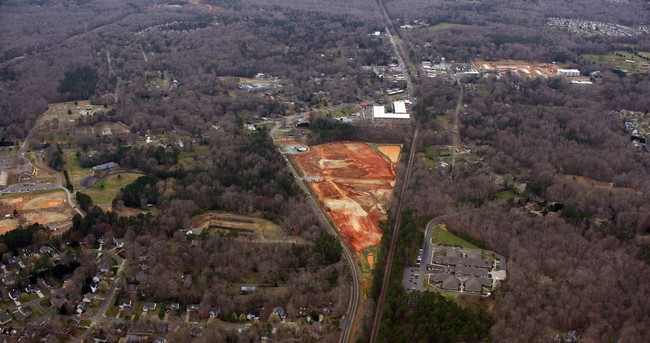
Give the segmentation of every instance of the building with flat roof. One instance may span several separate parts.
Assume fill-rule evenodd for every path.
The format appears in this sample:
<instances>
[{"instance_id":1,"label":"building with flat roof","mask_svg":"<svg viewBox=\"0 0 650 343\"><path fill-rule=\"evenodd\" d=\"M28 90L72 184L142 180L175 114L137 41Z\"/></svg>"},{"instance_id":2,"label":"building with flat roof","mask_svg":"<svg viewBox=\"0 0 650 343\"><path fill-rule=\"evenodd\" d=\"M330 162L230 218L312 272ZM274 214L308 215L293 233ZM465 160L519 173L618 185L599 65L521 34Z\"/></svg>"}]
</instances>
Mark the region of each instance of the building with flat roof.
<instances>
[{"instance_id":1,"label":"building with flat roof","mask_svg":"<svg viewBox=\"0 0 650 343\"><path fill-rule=\"evenodd\" d=\"M558 69L557 71L557 75L561 76L572 77L580 76L580 71L577 69Z\"/></svg>"},{"instance_id":2,"label":"building with flat roof","mask_svg":"<svg viewBox=\"0 0 650 343\"><path fill-rule=\"evenodd\" d=\"M410 115L406 111L405 106L403 100L399 108L402 112L397 112L397 106L395 113L385 112L384 106L372 106L372 115L373 119L378 120L388 119L388 120L392 119L397 120L406 120L410 119Z\"/></svg>"},{"instance_id":3,"label":"building with flat roof","mask_svg":"<svg viewBox=\"0 0 650 343\"><path fill-rule=\"evenodd\" d=\"M394 104L394 112L397 114L407 114L405 102L403 101L395 101Z\"/></svg>"}]
</instances>

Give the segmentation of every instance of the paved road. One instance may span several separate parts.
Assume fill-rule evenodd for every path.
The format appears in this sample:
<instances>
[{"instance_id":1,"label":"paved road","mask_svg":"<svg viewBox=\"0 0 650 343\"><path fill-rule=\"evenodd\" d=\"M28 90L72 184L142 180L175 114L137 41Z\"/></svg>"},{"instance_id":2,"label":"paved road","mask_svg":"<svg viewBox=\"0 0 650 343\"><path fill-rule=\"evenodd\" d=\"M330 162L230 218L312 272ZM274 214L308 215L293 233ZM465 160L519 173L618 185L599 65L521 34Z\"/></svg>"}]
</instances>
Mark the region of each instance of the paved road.
<instances>
[{"instance_id":1,"label":"paved road","mask_svg":"<svg viewBox=\"0 0 650 343\"><path fill-rule=\"evenodd\" d=\"M24 183L12 184L5 188L2 192L4 194L12 194L25 193L37 191L43 191L54 190L59 188L57 185L49 183L43 183L37 182L35 183Z\"/></svg>"},{"instance_id":2,"label":"paved road","mask_svg":"<svg viewBox=\"0 0 650 343\"><path fill-rule=\"evenodd\" d=\"M111 251L103 251L98 251L116 260L118 264L118 269L113 281L103 301L96 314L89 318L93 323L106 321L104 320L112 318L106 318L105 314L109 306L114 302L114 298L119 280L122 276L122 274L125 264L126 260ZM84 342L82 341L95 331L92 324L83 334L71 341L72 342Z\"/></svg>"},{"instance_id":3,"label":"paved road","mask_svg":"<svg viewBox=\"0 0 650 343\"><path fill-rule=\"evenodd\" d=\"M308 189L305 182L285 156L285 159L297 183L309 199L314 211L328 230L334 237L338 237L339 241L343 248L343 254L350 267L353 279L350 294L350 302L348 307L347 314L341 322L341 328L342 332L340 338L340 342L350 342L352 331L354 327L354 320L356 317L360 295L360 271L355 262L353 255L347 245L341 238L338 231L334 228L332 224L328 219L322 208ZM275 135L281 124L276 122L276 126L270 131L270 133L275 143ZM293 116L286 118L292 120L295 118L304 116L304 114ZM278 146L278 150L282 153L282 148Z\"/></svg>"}]
</instances>

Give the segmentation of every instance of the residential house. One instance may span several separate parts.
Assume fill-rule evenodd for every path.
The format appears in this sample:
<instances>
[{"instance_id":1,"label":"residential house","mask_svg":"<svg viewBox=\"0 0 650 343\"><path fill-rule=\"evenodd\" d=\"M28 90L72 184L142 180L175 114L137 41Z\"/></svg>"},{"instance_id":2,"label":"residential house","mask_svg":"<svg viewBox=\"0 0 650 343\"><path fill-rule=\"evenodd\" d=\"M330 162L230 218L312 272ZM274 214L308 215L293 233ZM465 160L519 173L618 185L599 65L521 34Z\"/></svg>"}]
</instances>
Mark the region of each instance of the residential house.
<instances>
[{"instance_id":1,"label":"residential house","mask_svg":"<svg viewBox=\"0 0 650 343\"><path fill-rule=\"evenodd\" d=\"M455 291L459 290L460 286L460 282L455 276L451 275L449 275L442 283L442 289L447 290L455 290Z\"/></svg>"},{"instance_id":2,"label":"residential house","mask_svg":"<svg viewBox=\"0 0 650 343\"><path fill-rule=\"evenodd\" d=\"M93 275L92 281L96 283L98 283L102 280L102 276L101 273L97 273L94 277Z\"/></svg>"},{"instance_id":3,"label":"residential house","mask_svg":"<svg viewBox=\"0 0 650 343\"><path fill-rule=\"evenodd\" d=\"M244 295L246 295L252 293L256 291L256 286L246 285L244 285L240 287L240 293Z\"/></svg>"},{"instance_id":4,"label":"residential house","mask_svg":"<svg viewBox=\"0 0 650 343\"><path fill-rule=\"evenodd\" d=\"M187 305L186 306L186 311L189 312L197 312L199 309L199 304L189 304Z\"/></svg>"},{"instance_id":5,"label":"residential house","mask_svg":"<svg viewBox=\"0 0 650 343\"><path fill-rule=\"evenodd\" d=\"M2 277L2 281L4 284L8 286L12 286L16 284L17 282L17 277L15 274L11 273L9 274L7 274Z\"/></svg>"},{"instance_id":6,"label":"residential house","mask_svg":"<svg viewBox=\"0 0 650 343\"><path fill-rule=\"evenodd\" d=\"M29 294L36 293L40 291L40 288L35 284L29 284L25 289L25 291Z\"/></svg>"},{"instance_id":7,"label":"residential house","mask_svg":"<svg viewBox=\"0 0 650 343\"><path fill-rule=\"evenodd\" d=\"M286 312L284 308L282 307L276 307L273 309L273 313L277 313L282 320L286 319Z\"/></svg>"},{"instance_id":8,"label":"residential house","mask_svg":"<svg viewBox=\"0 0 650 343\"><path fill-rule=\"evenodd\" d=\"M468 276L485 277L489 277L489 270L485 268L481 268L462 265L456 265L454 269L454 272L456 276Z\"/></svg>"},{"instance_id":9,"label":"residential house","mask_svg":"<svg viewBox=\"0 0 650 343\"><path fill-rule=\"evenodd\" d=\"M68 302L64 299L57 297L51 297L50 300L51 306L54 308L60 309L63 306Z\"/></svg>"},{"instance_id":10,"label":"residential house","mask_svg":"<svg viewBox=\"0 0 650 343\"><path fill-rule=\"evenodd\" d=\"M39 252L42 254L48 254L52 256L53 256L57 253L56 252L51 246L44 245L40 247Z\"/></svg>"},{"instance_id":11,"label":"residential house","mask_svg":"<svg viewBox=\"0 0 650 343\"><path fill-rule=\"evenodd\" d=\"M212 318L217 318L219 316L220 312L220 308L218 307L211 307L209 311L209 317Z\"/></svg>"},{"instance_id":12,"label":"residential house","mask_svg":"<svg viewBox=\"0 0 650 343\"><path fill-rule=\"evenodd\" d=\"M247 318L249 321L258 320L260 319L260 311L258 310L252 310L248 312L247 317Z\"/></svg>"},{"instance_id":13,"label":"residential house","mask_svg":"<svg viewBox=\"0 0 650 343\"><path fill-rule=\"evenodd\" d=\"M471 276L467 281L465 281L464 287L464 291L466 292L481 293L482 289L482 285L481 284L475 276Z\"/></svg>"},{"instance_id":14,"label":"residential house","mask_svg":"<svg viewBox=\"0 0 650 343\"><path fill-rule=\"evenodd\" d=\"M10 314L6 314L1 316L0 317L0 325L5 325L12 321L12 318Z\"/></svg>"},{"instance_id":15,"label":"residential house","mask_svg":"<svg viewBox=\"0 0 650 343\"><path fill-rule=\"evenodd\" d=\"M161 337L156 337L153 342L154 343L167 343L167 340L165 338Z\"/></svg>"},{"instance_id":16,"label":"residential house","mask_svg":"<svg viewBox=\"0 0 650 343\"><path fill-rule=\"evenodd\" d=\"M9 298L14 301L18 300L20 296L21 293L19 289L18 289L15 288L10 291L9 292Z\"/></svg>"},{"instance_id":17,"label":"residential house","mask_svg":"<svg viewBox=\"0 0 650 343\"><path fill-rule=\"evenodd\" d=\"M119 249L124 247L124 240L122 239L114 238L113 241L114 246Z\"/></svg>"},{"instance_id":18,"label":"residential house","mask_svg":"<svg viewBox=\"0 0 650 343\"><path fill-rule=\"evenodd\" d=\"M157 304L155 303L144 303L143 306L143 312L146 312L155 311Z\"/></svg>"},{"instance_id":19,"label":"residential house","mask_svg":"<svg viewBox=\"0 0 650 343\"><path fill-rule=\"evenodd\" d=\"M76 311L78 314L82 314L83 313L87 310L87 306L86 303L82 302L79 302L76 307Z\"/></svg>"},{"instance_id":20,"label":"residential house","mask_svg":"<svg viewBox=\"0 0 650 343\"><path fill-rule=\"evenodd\" d=\"M123 309L126 308L131 308L132 306L132 300L128 299L121 299L118 304L119 307Z\"/></svg>"},{"instance_id":21,"label":"residential house","mask_svg":"<svg viewBox=\"0 0 650 343\"><path fill-rule=\"evenodd\" d=\"M93 339L94 343L95 342L103 343L108 342L108 337L105 331L104 330L100 330L99 333L97 333Z\"/></svg>"},{"instance_id":22,"label":"residential house","mask_svg":"<svg viewBox=\"0 0 650 343\"><path fill-rule=\"evenodd\" d=\"M90 303L95 297L96 296L92 293L86 293L85 295L84 293L83 300L81 300L85 303Z\"/></svg>"},{"instance_id":23,"label":"residential house","mask_svg":"<svg viewBox=\"0 0 650 343\"><path fill-rule=\"evenodd\" d=\"M171 312L172 310L175 311L179 311L180 309L180 304L178 303L171 303L166 305L166 312Z\"/></svg>"},{"instance_id":24,"label":"residential house","mask_svg":"<svg viewBox=\"0 0 650 343\"><path fill-rule=\"evenodd\" d=\"M125 324L123 323L115 323L113 326L112 332L115 334L121 334L125 329Z\"/></svg>"}]
</instances>

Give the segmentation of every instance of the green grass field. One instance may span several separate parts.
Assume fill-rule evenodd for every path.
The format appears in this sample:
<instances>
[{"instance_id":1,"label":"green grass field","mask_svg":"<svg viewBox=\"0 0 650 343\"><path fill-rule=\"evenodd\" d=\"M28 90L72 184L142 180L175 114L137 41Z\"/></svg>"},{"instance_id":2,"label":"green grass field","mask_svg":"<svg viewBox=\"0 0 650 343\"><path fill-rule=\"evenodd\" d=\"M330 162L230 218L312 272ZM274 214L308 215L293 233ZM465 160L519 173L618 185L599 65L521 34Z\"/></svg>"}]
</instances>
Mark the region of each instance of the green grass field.
<instances>
[{"instance_id":1,"label":"green grass field","mask_svg":"<svg viewBox=\"0 0 650 343\"><path fill-rule=\"evenodd\" d=\"M181 151L179 155L178 166L187 167L193 162L196 157L204 155L208 150L208 146L206 145L193 146L193 151Z\"/></svg>"},{"instance_id":2,"label":"green grass field","mask_svg":"<svg viewBox=\"0 0 650 343\"><path fill-rule=\"evenodd\" d=\"M506 200L514 198L516 194L515 193L515 192L511 190L508 190L497 193L495 196L497 200Z\"/></svg>"},{"instance_id":3,"label":"green grass field","mask_svg":"<svg viewBox=\"0 0 650 343\"><path fill-rule=\"evenodd\" d=\"M68 156L68 170L72 183L75 188L78 188L81 180L87 176L91 175L92 173L90 168L81 168L79 158L71 152Z\"/></svg>"},{"instance_id":4,"label":"green grass field","mask_svg":"<svg viewBox=\"0 0 650 343\"><path fill-rule=\"evenodd\" d=\"M326 111L319 111L318 113L325 115L329 113L331 113L332 117L335 118L346 117L350 115L355 112L356 112L356 107L353 105L348 105L350 106L346 106Z\"/></svg>"},{"instance_id":5,"label":"green grass field","mask_svg":"<svg viewBox=\"0 0 650 343\"><path fill-rule=\"evenodd\" d=\"M434 244L446 245L455 246L460 246L464 248L479 249L478 247L456 236L450 232L445 229L442 225L438 224L433 230L432 238L431 239Z\"/></svg>"},{"instance_id":6,"label":"green grass field","mask_svg":"<svg viewBox=\"0 0 650 343\"><path fill-rule=\"evenodd\" d=\"M648 62L640 57L626 51L614 51L604 55L584 54L580 56L587 61L595 63L614 63L619 68L627 70L631 73L647 72L647 70L645 71L640 68L640 64L643 62ZM646 57L650 57L650 52L639 52L639 54ZM626 62L626 60L634 61L635 63Z\"/></svg>"},{"instance_id":7,"label":"green grass field","mask_svg":"<svg viewBox=\"0 0 650 343\"><path fill-rule=\"evenodd\" d=\"M466 26L467 25L456 24L443 22L432 26L427 27L428 30L436 32L436 31L440 31L447 30L454 28L461 28Z\"/></svg>"},{"instance_id":8,"label":"green grass field","mask_svg":"<svg viewBox=\"0 0 650 343\"><path fill-rule=\"evenodd\" d=\"M111 206L113 200L120 189L133 182L143 175L137 174L119 174L117 175L113 175L106 178L101 181L93 188L82 191L84 193L90 196L93 200L93 204L106 208Z\"/></svg>"}]
</instances>

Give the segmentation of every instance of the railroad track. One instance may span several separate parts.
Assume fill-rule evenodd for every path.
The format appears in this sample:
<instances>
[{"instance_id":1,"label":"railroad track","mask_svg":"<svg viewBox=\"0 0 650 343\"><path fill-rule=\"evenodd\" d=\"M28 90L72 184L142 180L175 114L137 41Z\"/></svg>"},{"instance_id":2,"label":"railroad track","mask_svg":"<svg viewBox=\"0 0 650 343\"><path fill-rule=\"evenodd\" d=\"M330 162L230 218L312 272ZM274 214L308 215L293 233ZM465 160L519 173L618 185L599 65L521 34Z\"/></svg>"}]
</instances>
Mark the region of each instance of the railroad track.
<instances>
[{"instance_id":1,"label":"railroad track","mask_svg":"<svg viewBox=\"0 0 650 343\"><path fill-rule=\"evenodd\" d=\"M392 265L398 236L401 224L401 215L403 208L406 191L410 182L415 155L417 142L420 126L419 118L415 118L416 123L411 142L405 177L400 191L400 195L391 238L387 254L385 260L380 293L377 302L374 315L370 338L371 343L376 342L378 336L384 304L385 304ZM405 45L399 36L399 32L394 27L382 0L377 0L377 4L384 20L389 35L400 60L405 68L409 94L412 90L413 81L417 81L418 74L417 69L414 64L410 59ZM413 76L416 80L411 80Z\"/></svg>"},{"instance_id":2,"label":"railroad track","mask_svg":"<svg viewBox=\"0 0 650 343\"><path fill-rule=\"evenodd\" d=\"M415 128L411 143L408 160L406 174L401 188L399 201L388 251L385 261L383 273L381 291L377 301L370 339L371 343L376 342L379 330L381 319L383 309L387 294L388 286L397 239L401 223L401 214L403 207L406 191L410 182L412 168L414 161L417 140L420 124L418 120Z\"/></svg>"}]
</instances>

